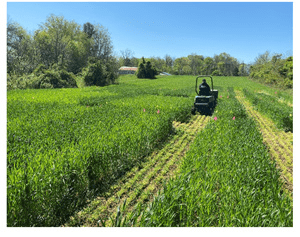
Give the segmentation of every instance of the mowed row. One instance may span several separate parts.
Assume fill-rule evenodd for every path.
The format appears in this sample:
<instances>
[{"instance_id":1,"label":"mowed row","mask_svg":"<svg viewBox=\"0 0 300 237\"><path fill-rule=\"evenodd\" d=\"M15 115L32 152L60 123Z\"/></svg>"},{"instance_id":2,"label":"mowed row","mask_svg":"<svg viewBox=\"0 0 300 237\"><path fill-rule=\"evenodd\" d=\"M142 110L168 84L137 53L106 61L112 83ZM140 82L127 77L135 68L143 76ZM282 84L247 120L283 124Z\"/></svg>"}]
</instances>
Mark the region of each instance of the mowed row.
<instances>
[{"instance_id":1,"label":"mowed row","mask_svg":"<svg viewBox=\"0 0 300 237\"><path fill-rule=\"evenodd\" d=\"M205 127L210 117L198 115L192 117L188 123L173 122L175 134L168 143L166 143L162 149L154 151L140 166L135 167L122 178L115 185L111 187L109 191L98 197L94 200L85 208L71 217L69 221L63 226L110 226L112 225L116 215L118 207L122 206L126 203L125 207L122 211L123 216L131 212L136 205L141 203L145 204L151 202L155 196L162 187L163 183L176 174L180 166L180 162L189 148L189 144L191 144L199 131Z\"/></svg>"},{"instance_id":2,"label":"mowed row","mask_svg":"<svg viewBox=\"0 0 300 237\"><path fill-rule=\"evenodd\" d=\"M281 178L285 185L285 189L289 191L289 193L293 193L293 133L289 132L285 132L281 130L277 129L273 122L268 118L260 113L247 101L243 95L243 93L239 91L235 91L237 96L236 97L245 107L249 114L256 120L259 127L262 133L264 142L267 147L272 158L276 160L277 167L281 172Z\"/></svg>"},{"instance_id":3,"label":"mowed row","mask_svg":"<svg viewBox=\"0 0 300 237\"><path fill-rule=\"evenodd\" d=\"M173 126L175 130L175 134L169 142L165 144L163 148L152 153L140 167L135 167L129 172L105 193L94 200L85 208L81 211L72 216L68 222L63 226L112 226L116 218L118 208L123 207L122 212L123 217L131 212L136 205L141 203L145 204L150 203L158 192L162 187L163 183L176 174L180 166L180 162L189 148L189 144L191 144L199 131L204 128L210 117L196 115L187 123L173 122ZM247 111L256 121L262 133L265 145L268 147L271 157L276 160L277 167L281 172L281 177L285 185L284 187L291 194L293 191L293 133L278 130L272 121L258 112L245 98L241 91L235 91L236 97L245 107Z\"/></svg>"}]
</instances>

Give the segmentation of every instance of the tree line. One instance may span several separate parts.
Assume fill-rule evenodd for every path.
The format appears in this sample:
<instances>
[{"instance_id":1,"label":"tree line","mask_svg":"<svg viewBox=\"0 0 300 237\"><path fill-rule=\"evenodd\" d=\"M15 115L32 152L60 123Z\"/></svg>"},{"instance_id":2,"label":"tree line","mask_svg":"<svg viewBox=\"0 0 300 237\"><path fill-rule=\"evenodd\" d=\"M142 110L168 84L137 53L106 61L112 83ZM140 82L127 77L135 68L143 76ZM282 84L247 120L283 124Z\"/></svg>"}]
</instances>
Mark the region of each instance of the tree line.
<instances>
[{"instance_id":1,"label":"tree line","mask_svg":"<svg viewBox=\"0 0 300 237\"><path fill-rule=\"evenodd\" d=\"M288 57L286 58L282 58L282 54L275 54L271 55L269 51L264 52L266 53L261 54L256 58L254 63L250 67L250 73L249 77L252 79L257 80L263 83L282 87L283 88L293 88L293 56Z\"/></svg>"},{"instance_id":2,"label":"tree line","mask_svg":"<svg viewBox=\"0 0 300 237\"><path fill-rule=\"evenodd\" d=\"M62 16L51 15L39 27L34 33L30 34L17 23L9 20L7 24L7 77L8 89L17 88L46 88L69 87L96 85L102 86L114 83L118 77L118 69L122 66L132 66L141 68L138 77L166 72L175 75L200 75L225 76L249 76L254 79L266 78L264 82L279 82L289 88L292 84L292 58L282 60L281 55L275 55L271 58L269 54L260 55L253 65L246 64L224 52L212 57L204 57L203 55L191 54L186 57L175 58L167 54L163 57L139 58L134 57L134 52L129 49L120 52L121 56L116 56L113 50L113 44L108 29L99 24L92 24L88 22L82 25L67 20ZM148 74L146 68L151 68Z\"/></svg>"},{"instance_id":3,"label":"tree line","mask_svg":"<svg viewBox=\"0 0 300 237\"><path fill-rule=\"evenodd\" d=\"M220 54L213 57L205 57L202 55L192 54L185 57L176 58L171 56L167 53L163 58L159 57L144 58L145 60L150 62L155 68L159 72L167 72L174 75L200 75L200 74L220 76L244 76L249 75L249 65L244 63L240 63L237 59L224 52ZM134 54L131 50L127 49L125 51L121 51L121 57L119 57L119 62L124 66L131 66L138 67L141 62L141 59L134 57Z\"/></svg>"},{"instance_id":4,"label":"tree line","mask_svg":"<svg viewBox=\"0 0 300 237\"><path fill-rule=\"evenodd\" d=\"M93 83L96 85L106 85L114 82L117 77L118 65L117 59L113 55L113 45L108 30L103 26L99 24L94 25L88 22L82 26L73 21L68 21L62 16L51 15L47 18L46 22L40 25L38 30L31 34L27 33L18 23L9 20L7 26L7 72L8 86L23 88L51 88L60 87L65 83L64 87L73 87L76 79L81 78L84 84L89 85ZM68 81L72 81L71 85ZM63 79L68 78L68 80Z\"/></svg>"}]
</instances>

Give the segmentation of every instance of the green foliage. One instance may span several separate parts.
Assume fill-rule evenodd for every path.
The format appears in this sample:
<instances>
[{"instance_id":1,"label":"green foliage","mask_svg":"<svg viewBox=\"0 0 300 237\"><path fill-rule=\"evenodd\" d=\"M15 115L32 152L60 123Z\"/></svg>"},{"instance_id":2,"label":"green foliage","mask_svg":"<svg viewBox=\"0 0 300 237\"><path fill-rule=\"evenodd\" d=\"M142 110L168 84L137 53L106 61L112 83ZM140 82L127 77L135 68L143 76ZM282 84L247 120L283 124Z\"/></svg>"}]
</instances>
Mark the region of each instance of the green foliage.
<instances>
[{"instance_id":1,"label":"green foliage","mask_svg":"<svg viewBox=\"0 0 300 237\"><path fill-rule=\"evenodd\" d=\"M81 74L83 78L84 82L86 86L104 86L109 85L115 83L116 80L118 76L116 72L116 68L114 66L113 62L103 63L105 62L95 59L90 59L90 61L87 67L83 69Z\"/></svg>"},{"instance_id":2,"label":"green foliage","mask_svg":"<svg viewBox=\"0 0 300 237\"><path fill-rule=\"evenodd\" d=\"M40 64L34 69L33 74L36 76L41 76L39 75L43 74L43 72L47 69L45 65L44 64Z\"/></svg>"},{"instance_id":3,"label":"green foliage","mask_svg":"<svg viewBox=\"0 0 300 237\"><path fill-rule=\"evenodd\" d=\"M291 200L281 190L282 184L279 180L279 173L264 146L262 137L253 120L247 116L245 109L234 97L233 90L229 89L228 98L220 99L213 119L198 136L185 157L179 174L164 185L163 189L147 207L138 206L127 221L129 223L135 223L139 219L138 226L149 227L233 227L293 226L293 212Z\"/></svg>"},{"instance_id":4,"label":"green foliage","mask_svg":"<svg viewBox=\"0 0 300 237\"><path fill-rule=\"evenodd\" d=\"M144 58L141 59L144 60L140 63L138 68L137 75L138 78L145 78L154 79L157 74L155 67L153 67L150 61L145 62Z\"/></svg>"},{"instance_id":5,"label":"green foliage","mask_svg":"<svg viewBox=\"0 0 300 237\"><path fill-rule=\"evenodd\" d=\"M268 52L263 55L259 55L261 56L257 59L255 64L250 67L250 73L249 77L264 83L279 86L285 88L293 88L293 56L286 59L281 59L281 55L274 55L271 60Z\"/></svg>"},{"instance_id":6,"label":"green foliage","mask_svg":"<svg viewBox=\"0 0 300 237\"><path fill-rule=\"evenodd\" d=\"M85 68L83 69L82 73L84 80L86 86L90 86L94 85L98 86L102 86L106 85L106 70L105 65L100 63L100 61L95 63L90 64Z\"/></svg>"},{"instance_id":7,"label":"green foliage","mask_svg":"<svg viewBox=\"0 0 300 237\"><path fill-rule=\"evenodd\" d=\"M111 85L107 87L92 87L68 89L20 90L7 91L7 226L58 226L64 223L68 217L86 205L86 201L107 188L131 168L139 163L173 132L172 121L176 120L184 122L189 118L194 97L195 76L179 76L162 77L158 76L158 80L148 80L138 79L133 75L127 75L120 78L119 85ZM227 86L257 88L272 91L273 89L249 80L245 77L215 77L213 83L223 97L220 100L214 115L218 117L200 134L191 152L187 156L181 178L175 179L166 187L169 191L160 196L152 205L158 205L157 210L151 208L149 213L145 214L144 225L150 225L156 217L158 223L165 226L180 223L185 226L218 225L257 226L290 226L292 220L291 205L278 190L279 184L276 180L278 176L270 164L259 134L241 106L233 98L232 92L228 93L229 99L225 95ZM280 97L288 99L293 96L287 96L282 91ZM161 204L162 219L154 213L158 213ZM41 66L39 71L42 76L46 70ZM220 218L220 224L217 223L216 216Z\"/></svg>"},{"instance_id":8,"label":"green foliage","mask_svg":"<svg viewBox=\"0 0 300 237\"><path fill-rule=\"evenodd\" d=\"M174 75L209 75L216 71L214 75L231 76L244 76L248 75L249 70L248 65L243 63L239 63L235 58L226 53L222 53L213 57L205 57L201 55L193 54L186 56L188 57L173 58L168 54L163 58L157 57L153 57L145 59L144 61L149 61L154 68L155 66L156 72L167 72ZM125 51L121 51L123 56L119 60L120 66L127 65L136 66L140 65L135 63L137 59L133 57L130 58L132 52L128 49Z\"/></svg>"},{"instance_id":9,"label":"green foliage","mask_svg":"<svg viewBox=\"0 0 300 237\"><path fill-rule=\"evenodd\" d=\"M176 75L186 75L191 73L191 69L189 65L190 61L189 58L185 57L180 57L182 58L176 58L174 62L174 70L176 71Z\"/></svg>"},{"instance_id":10,"label":"green foliage","mask_svg":"<svg viewBox=\"0 0 300 237\"><path fill-rule=\"evenodd\" d=\"M279 73L285 78L284 81L284 86L287 88L292 88L293 86L293 57L288 57L285 62L282 68L279 69Z\"/></svg>"},{"instance_id":11,"label":"green foliage","mask_svg":"<svg viewBox=\"0 0 300 237\"><path fill-rule=\"evenodd\" d=\"M88 22L86 23L85 23L83 27L83 31L87 34L88 38L90 38L97 32L94 30L94 26L90 23Z\"/></svg>"},{"instance_id":12,"label":"green foliage","mask_svg":"<svg viewBox=\"0 0 300 237\"><path fill-rule=\"evenodd\" d=\"M7 72L11 75L30 75L39 64L44 64L48 69L54 64L59 64L63 65L64 69L77 75L82 72L83 68L88 67L88 57L94 57L103 62L107 68L112 59L113 47L110 35L108 31L104 26L97 24L94 25L88 22L81 26L75 22L66 20L63 16L56 16L52 14L40 25L39 29L35 31L33 35L28 34L25 30L16 23L8 22L7 33ZM213 57L206 57L199 55L193 54L175 59L168 55L163 58L153 57L147 59L137 78L153 78L160 72L167 72L177 75L191 75L208 74L228 76L246 75L248 71L238 63L237 59L225 53L222 53ZM133 53L128 48L124 51L121 51L122 55L118 60L119 67L124 65L133 66L138 66L138 59L133 57ZM114 65L113 72L109 69L109 77L113 79L118 70ZM9 84L8 88L16 88L16 85L11 85L12 79ZM285 81L285 86L291 86L291 81ZM118 61L115 57L113 61Z\"/></svg>"},{"instance_id":13,"label":"green foliage","mask_svg":"<svg viewBox=\"0 0 300 237\"><path fill-rule=\"evenodd\" d=\"M243 63L239 65L238 74L240 76L246 76L247 74L247 65Z\"/></svg>"},{"instance_id":14,"label":"green foliage","mask_svg":"<svg viewBox=\"0 0 300 237\"><path fill-rule=\"evenodd\" d=\"M7 74L7 90L22 89L30 88L32 84L33 81L36 80L36 76L32 73L32 74L20 76L18 75Z\"/></svg>"},{"instance_id":15,"label":"green foliage","mask_svg":"<svg viewBox=\"0 0 300 237\"><path fill-rule=\"evenodd\" d=\"M146 78L146 72L145 68L144 63L140 63L138 67L137 76L137 78Z\"/></svg>"},{"instance_id":16,"label":"green foliage","mask_svg":"<svg viewBox=\"0 0 300 237\"><path fill-rule=\"evenodd\" d=\"M14 75L20 75L27 74L31 73L37 64L35 57L35 53L34 42L32 36L25 31L18 23L12 22L9 20L7 24L7 73Z\"/></svg>"},{"instance_id":17,"label":"green foliage","mask_svg":"<svg viewBox=\"0 0 300 237\"><path fill-rule=\"evenodd\" d=\"M66 88L77 87L76 78L74 74L69 72L64 69L59 69L58 65L53 65L52 69L48 69L41 63L32 73L28 75L18 76L8 76L8 86L7 84L8 89L25 89L29 88L36 89L40 89L61 88Z\"/></svg>"},{"instance_id":18,"label":"green foliage","mask_svg":"<svg viewBox=\"0 0 300 237\"><path fill-rule=\"evenodd\" d=\"M221 76L221 74L219 70L216 70L212 72L211 76Z\"/></svg>"},{"instance_id":19,"label":"green foliage","mask_svg":"<svg viewBox=\"0 0 300 237\"><path fill-rule=\"evenodd\" d=\"M70 214L81 208L88 198L92 198L95 192L103 190L133 166L143 161L143 158L166 139L172 131L172 120L184 121L188 118L192 98L163 96L155 94L159 85L154 88L152 84L147 85L152 91L128 84L127 86L92 87L80 89L34 90L16 90L8 92L7 114L8 118L7 181L7 206L8 226L57 226L65 222Z\"/></svg>"},{"instance_id":20,"label":"green foliage","mask_svg":"<svg viewBox=\"0 0 300 237\"><path fill-rule=\"evenodd\" d=\"M94 57L100 60L109 61L112 55L112 43L107 29L100 25L93 25L89 23L84 24L83 29L76 22L67 20L62 16L50 15L44 23L40 25L39 29L34 32L34 35L27 34L25 30L16 23L9 22L7 29L8 33L7 38L7 73L14 75L28 75L33 72L36 67L40 64L44 64L48 69L54 64L61 64L69 72L76 74L81 72L82 68L87 67L88 57Z\"/></svg>"},{"instance_id":21,"label":"green foliage","mask_svg":"<svg viewBox=\"0 0 300 237\"><path fill-rule=\"evenodd\" d=\"M121 54L122 56L120 58L120 66L125 66L134 67L138 66L138 59L134 57L133 56L134 53L131 50L127 49L124 51L121 50Z\"/></svg>"},{"instance_id":22,"label":"green foliage","mask_svg":"<svg viewBox=\"0 0 300 237\"><path fill-rule=\"evenodd\" d=\"M58 69L54 67L52 69L44 70L42 65L36 72L35 70L35 76L31 82L30 83L29 88L38 89L62 88L78 87L77 86L74 74L67 71L63 69L59 70Z\"/></svg>"},{"instance_id":23,"label":"green foliage","mask_svg":"<svg viewBox=\"0 0 300 237\"><path fill-rule=\"evenodd\" d=\"M263 114L265 114L269 117L276 123L278 128L293 132L293 108L290 107L283 103L279 102L278 103L278 98L275 96L268 95L261 93L254 93L244 88L243 92L247 99L249 99L254 106Z\"/></svg>"}]
</instances>

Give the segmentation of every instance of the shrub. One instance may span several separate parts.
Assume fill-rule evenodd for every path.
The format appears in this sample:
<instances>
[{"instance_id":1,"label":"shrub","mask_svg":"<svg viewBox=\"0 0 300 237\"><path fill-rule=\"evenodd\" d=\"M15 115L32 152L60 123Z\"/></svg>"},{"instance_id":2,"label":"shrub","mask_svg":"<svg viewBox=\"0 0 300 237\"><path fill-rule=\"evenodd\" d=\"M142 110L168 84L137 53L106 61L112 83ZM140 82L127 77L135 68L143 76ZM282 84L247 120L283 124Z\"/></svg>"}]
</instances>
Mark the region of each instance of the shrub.
<instances>
[{"instance_id":1,"label":"shrub","mask_svg":"<svg viewBox=\"0 0 300 237\"><path fill-rule=\"evenodd\" d=\"M33 74L37 76L41 75L47 68L46 67L44 64L40 64L34 69Z\"/></svg>"},{"instance_id":2,"label":"shrub","mask_svg":"<svg viewBox=\"0 0 300 237\"><path fill-rule=\"evenodd\" d=\"M114 66L114 63L109 61L105 63L99 60L91 59L90 60L88 66L82 70L82 72L83 80L86 86L104 86L112 84L114 84L118 76L117 71Z\"/></svg>"},{"instance_id":3,"label":"shrub","mask_svg":"<svg viewBox=\"0 0 300 237\"><path fill-rule=\"evenodd\" d=\"M7 75L7 89L25 89L27 88L36 89L63 88L77 87L76 78L74 74L65 70L54 65L51 69L47 69L45 65L41 64L30 74L21 76L13 75L14 76Z\"/></svg>"},{"instance_id":4,"label":"shrub","mask_svg":"<svg viewBox=\"0 0 300 237\"><path fill-rule=\"evenodd\" d=\"M254 79L266 84L270 84L279 86L287 88L292 88L293 82L293 57L290 57L286 59L281 59L281 55L273 56L273 57L271 61L267 61L263 63L257 63L251 66L250 69L250 73L249 78Z\"/></svg>"},{"instance_id":5,"label":"shrub","mask_svg":"<svg viewBox=\"0 0 300 237\"><path fill-rule=\"evenodd\" d=\"M34 77L30 82L29 87L31 88L38 89L59 88L64 88L77 87L77 86L74 73L67 72L66 70L59 70L59 71L52 69L48 70L44 70L42 69L41 71L37 71L36 73L38 72L39 76Z\"/></svg>"},{"instance_id":6,"label":"shrub","mask_svg":"<svg viewBox=\"0 0 300 237\"><path fill-rule=\"evenodd\" d=\"M211 75L214 76L221 76L221 72L218 70L214 70Z\"/></svg>"},{"instance_id":7,"label":"shrub","mask_svg":"<svg viewBox=\"0 0 300 237\"><path fill-rule=\"evenodd\" d=\"M20 76L7 74L7 90L18 89L24 89L28 88L30 84L34 77L34 75L33 74Z\"/></svg>"},{"instance_id":8,"label":"shrub","mask_svg":"<svg viewBox=\"0 0 300 237\"><path fill-rule=\"evenodd\" d=\"M137 77L140 78L145 78L146 77L146 73L145 68L143 63L139 64L139 65L137 73Z\"/></svg>"},{"instance_id":9,"label":"shrub","mask_svg":"<svg viewBox=\"0 0 300 237\"><path fill-rule=\"evenodd\" d=\"M139 65L137 73L137 77L140 78L145 78L154 79L157 74L157 70L155 68L151 63L150 61L145 62L144 58L142 58L143 61Z\"/></svg>"}]
</instances>

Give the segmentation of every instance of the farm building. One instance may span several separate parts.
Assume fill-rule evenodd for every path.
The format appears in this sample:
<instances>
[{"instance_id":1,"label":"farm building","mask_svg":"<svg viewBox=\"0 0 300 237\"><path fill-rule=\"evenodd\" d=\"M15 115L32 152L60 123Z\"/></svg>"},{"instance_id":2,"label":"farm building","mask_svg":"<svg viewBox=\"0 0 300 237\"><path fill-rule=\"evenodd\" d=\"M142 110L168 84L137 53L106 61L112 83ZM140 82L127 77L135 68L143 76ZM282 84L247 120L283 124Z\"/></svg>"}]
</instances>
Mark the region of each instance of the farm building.
<instances>
[{"instance_id":1,"label":"farm building","mask_svg":"<svg viewBox=\"0 0 300 237\"><path fill-rule=\"evenodd\" d=\"M139 69L136 67L131 67L121 66L123 67L119 68L119 74L133 74Z\"/></svg>"}]
</instances>

